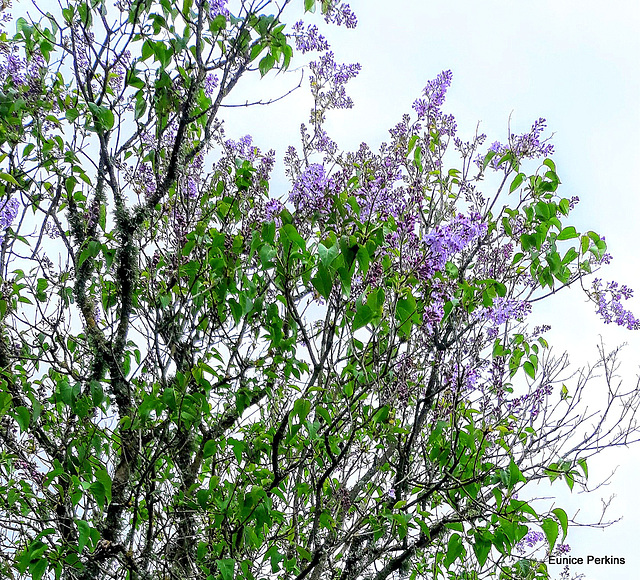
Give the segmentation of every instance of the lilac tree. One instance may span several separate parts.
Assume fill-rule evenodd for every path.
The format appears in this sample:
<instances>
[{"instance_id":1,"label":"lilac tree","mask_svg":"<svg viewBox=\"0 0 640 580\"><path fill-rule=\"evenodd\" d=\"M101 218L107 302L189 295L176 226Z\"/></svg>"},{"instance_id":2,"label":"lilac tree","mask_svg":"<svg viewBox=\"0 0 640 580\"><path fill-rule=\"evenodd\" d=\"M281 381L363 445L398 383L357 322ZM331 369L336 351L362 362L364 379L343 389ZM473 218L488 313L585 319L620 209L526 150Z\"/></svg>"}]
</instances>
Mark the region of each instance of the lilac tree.
<instances>
[{"instance_id":1,"label":"lilac tree","mask_svg":"<svg viewBox=\"0 0 640 580\"><path fill-rule=\"evenodd\" d=\"M3 32L0 68L0 225L2 230L0 320L0 504L2 573L14 578L115 579L230 579L548 578L545 555L567 551L568 513L529 501L528 485L541 480L563 480L570 488L587 482L587 459L604 448L636 441L637 390L622 391L615 381L616 351L568 382L566 356L554 357L544 337L547 327L526 326L533 307L563 287L581 284L604 320L636 330L640 323L622 306L632 291L618 283L586 280L609 259L603 237L568 224L576 199L562 197L543 118L527 132L487 146L484 134L460 139L454 117L443 110L453 74L447 70L429 83L377 152L364 144L355 152L342 151L324 127L331 110L353 105L345 89L360 65L339 63L317 24L357 25L349 5L333 0L303 2L314 23L284 24L290 1L121 0L114 8L101 1L73 0L35 22L18 19L15 34ZM225 135L223 105L244 77L282 70L307 55L313 111L301 128L300 143L283 154L291 190L279 200L268 193L276 152L258 147L251 138ZM583 389L601 369L608 387L599 413L589 414L583 406Z\"/></svg>"}]
</instances>

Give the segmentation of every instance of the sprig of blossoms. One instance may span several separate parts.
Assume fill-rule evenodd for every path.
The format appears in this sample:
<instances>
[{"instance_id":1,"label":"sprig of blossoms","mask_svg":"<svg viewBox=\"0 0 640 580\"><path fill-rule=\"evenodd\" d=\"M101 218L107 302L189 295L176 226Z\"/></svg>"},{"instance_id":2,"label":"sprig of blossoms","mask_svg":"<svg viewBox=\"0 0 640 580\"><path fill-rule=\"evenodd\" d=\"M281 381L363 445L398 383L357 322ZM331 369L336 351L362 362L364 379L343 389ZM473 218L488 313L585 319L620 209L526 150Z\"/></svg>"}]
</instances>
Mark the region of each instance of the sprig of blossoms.
<instances>
[{"instance_id":1,"label":"sprig of blossoms","mask_svg":"<svg viewBox=\"0 0 640 580\"><path fill-rule=\"evenodd\" d=\"M452 256L464 250L473 242L486 234L488 227L479 214L475 213L469 216L458 214L450 223L443 226L437 226L424 236L423 241L428 250L429 256L423 267L422 275L430 278L435 272L443 269Z\"/></svg>"},{"instance_id":2,"label":"sprig of blossoms","mask_svg":"<svg viewBox=\"0 0 640 580\"><path fill-rule=\"evenodd\" d=\"M320 164L311 164L298 178L294 183L292 190L289 197L289 201L294 204L296 211L305 215L309 215L318 212L322 214L327 214L333 205L330 197L331 193L335 187L334 181L326 174L324 166Z\"/></svg>"},{"instance_id":3,"label":"sprig of blossoms","mask_svg":"<svg viewBox=\"0 0 640 580\"><path fill-rule=\"evenodd\" d=\"M528 548L533 548L539 543L545 540L545 535L541 532L529 531L526 535L521 541L516 544L515 548L520 554L524 554Z\"/></svg>"},{"instance_id":4,"label":"sprig of blossoms","mask_svg":"<svg viewBox=\"0 0 640 580\"><path fill-rule=\"evenodd\" d=\"M314 25L308 25L305 30L304 22L300 20L293 25L293 35L295 39L296 49L303 54L312 51L316 51L323 52L329 49L329 45L325 37L319 33L318 27Z\"/></svg>"},{"instance_id":5,"label":"sprig of blossoms","mask_svg":"<svg viewBox=\"0 0 640 580\"><path fill-rule=\"evenodd\" d=\"M17 215L20 204L19 200L14 197L7 200L0 201L0 242L4 241L4 233L7 228L10 227Z\"/></svg>"},{"instance_id":6,"label":"sprig of blossoms","mask_svg":"<svg viewBox=\"0 0 640 580\"><path fill-rule=\"evenodd\" d=\"M221 15L225 17L229 17L229 11L227 7L228 0L209 0L209 15L211 19L213 19Z\"/></svg>"},{"instance_id":7,"label":"sprig of blossoms","mask_svg":"<svg viewBox=\"0 0 640 580\"><path fill-rule=\"evenodd\" d=\"M543 157L548 157L554 153L554 146L549 143L549 139L542 139L542 134L546 127L546 120L540 117L532 126L529 132L518 135L510 133L509 135L508 144L503 144L498 141L493 142L490 146L487 153L491 152L495 153L488 166L495 170L509 170L510 166L507 160L500 161L509 150L519 159L537 159ZM485 156L479 154L474 161L478 167L482 167L484 162Z\"/></svg>"},{"instance_id":8,"label":"sprig of blossoms","mask_svg":"<svg viewBox=\"0 0 640 580\"><path fill-rule=\"evenodd\" d=\"M604 287L601 279L597 278L593 281L590 294L592 299L598 304L597 312L602 318L607 325L613 322L619 326L623 326L631 330L635 330L640 329L640 320L635 317L633 313L622 306L622 299L627 300L631 298L633 294L633 290L626 286L614 281L608 282Z\"/></svg>"},{"instance_id":9,"label":"sprig of blossoms","mask_svg":"<svg viewBox=\"0 0 640 580\"><path fill-rule=\"evenodd\" d=\"M355 28L357 25L357 17L348 4L344 3L330 2L327 7L324 16L326 22L340 26L345 25L346 28Z\"/></svg>"},{"instance_id":10,"label":"sprig of blossoms","mask_svg":"<svg viewBox=\"0 0 640 580\"><path fill-rule=\"evenodd\" d=\"M444 103L447 91L451 84L453 76L451 69L442 72L434 79L428 81L423 91L423 97L414 101L413 108L420 119L431 118L435 117L440 111L441 107Z\"/></svg>"},{"instance_id":11,"label":"sprig of blossoms","mask_svg":"<svg viewBox=\"0 0 640 580\"><path fill-rule=\"evenodd\" d=\"M482 315L485 320L489 321L498 326L502 325L512 319L516 319L520 320L526 317L531 311L531 305L529 302L510 299L503 297L495 297L492 306L483 310Z\"/></svg>"},{"instance_id":12,"label":"sprig of blossoms","mask_svg":"<svg viewBox=\"0 0 640 580\"><path fill-rule=\"evenodd\" d=\"M333 52L329 51L310 63L311 73L310 82L315 102L315 111L322 115L326 110L335 109L348 109L353 107L353 100L347 96L345 88L346 83L360 72L362 66L358 63L350 64L336 64ZM323 120L315 118L311 120L314 125Z\"/></svg>"}]
</instances>

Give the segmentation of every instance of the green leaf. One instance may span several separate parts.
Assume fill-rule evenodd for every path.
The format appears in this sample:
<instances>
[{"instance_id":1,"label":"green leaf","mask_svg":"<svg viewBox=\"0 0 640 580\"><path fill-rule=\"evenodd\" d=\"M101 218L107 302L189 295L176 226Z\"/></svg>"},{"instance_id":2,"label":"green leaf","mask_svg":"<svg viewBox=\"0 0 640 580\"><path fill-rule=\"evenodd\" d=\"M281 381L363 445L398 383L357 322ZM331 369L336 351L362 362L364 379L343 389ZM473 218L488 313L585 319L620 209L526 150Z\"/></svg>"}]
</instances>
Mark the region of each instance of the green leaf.
<instances>
[{"instance_id":1,"label":"green leaf","mask_svg":"<svg viewBox=\"0 0 640 580\"><path fill-rule=\"evenodd\" d=\"M454 533L450 538L448 544L446 556L444 560L444 564L447 569L463 554L464 550L460 534Z\"/></svg>"},{"instance_id":2,"label":"green leaf","mask_svg":"<svg viewBox=\"0 0 640 580\"><path fill-rule=\"evenodd\" d=\"M485 170L491 161L496 155L497 153L494 151L489 151L485 157L483 163L483 171Z\"/></svg>"},{"instance_id":3,"label":"green leaf","mask_svg":"<svg viewBox=\"0 0 640 580\"><path fill-rule=\"evenodd\" d=\"M523 368L525 372L531 379L535 379L536 371L533 364L531 362L527 361L523 364Z\"/></svg>"},{"instance_id":4,"label":"green leaf","mask_svg":"<svg viewBox=\"0 0 640 580\"><path fill-rule=\"evenodd\" d=\"M339 252L338 245L334 244L329 247L327 247L322 243L318 245L317 251L320 257L320 261L327 269L337 256Z\"/></svg>"},{"instance_id":5,"label":"green leaf","mask_svg":"<svg viewBox=\"0 0 640 580\"><path fill-rule=\"evenodd\" d=\"M509 192L511 193L517 189L522 183L526 177L527 176L523 173L518 173L511 183Z\"/></svg>"},{"instance_id":6,"label":"green leaf","mask_svg":"<svg viewBox=\"0 0 640 580\"><path fill-rule=\"evenodd\" d=\"M333 285L333 281L331 275L326 267L321 263L318 268L318 272L311 281L314 287L323 298L328 299L330 295Z\"/></svg>"},{"instance_id":7,"label":"green leaf","mask_svg":"<svg viewBox=\"0 0 640 580\"><path fill-rule=\"evenodd\" d=\"M259 61L259 69L262 77L264 77L274 66L276 62L275 59L271 53L269 53Z\"/></svg>"},{"instance_id":8,"label":"green leaf","mask_svg":"<svg viewBox=\"0 0 640 580\"><path fill-rule=\"evenodd\" d=\"M229 438L227 441L233 448L233 452L235 456L238 463L240 464L242 459L242 454L246 446L245 441L237 440L233 438Z\"/></svg>"},{"instance_id":9,"label":"green leaf","mask_svg":"<svg viewBox=\"0 0 640 580\"><path fill-rule=\"evenodd\" d=\"M311 404L309 400L305 399L297 399L294 404L293 409L293 414L298 415L302 424L308 415L311 409Z\"/></svg>"},{"instance_id":10,"label":"green leaf","mask_svg":"<svg viewBox=\"0 0 640 580\"><path fill-rule=\"evenodd\" d=\"M111 478L108 473L105 469L99 469L94 472L96 482L102 484L107 502L111 501L112 482Z\"/></svg>"},{"instance_id":11,"label":"green leaf","mask_svg":"<svg viewBox=\"0 0 640 580\"><path fill-rule=\"evenodd\" d=\"M547 539L549 546L549 551L553 551L558 535L559 535L558 524L555 520L550 518L546 518L541 525Z\"/></svg>"},{"instance_id":12,"label":"green leaf","mask_svg":"<svg viewBox=\"0 0 640 580\"><path fill-rule=\"evenodd\" d=\"M218 570L222 576L222 580L234 580L235 559L227 559L217 560L216 563Z\"/></svg>"},{"instance_id":13,"label":"green leaf","mask_svg":"<svg viewBox=\"0 0 640 580\"><path fill-rule=\"evenodd\" d=\"M406 298L399 298L397 302L395 316L400 324L398 329L399 333L406 336L410 335L411 330L413 323L413 319L417 312L416 311L417 304L415 299L410 292Z\"/></svg>"},{"instance_id":14,"label":"green leaf","mask_svg":"<svg viewBox=\"0 0 640 580\"><path fill-rule=\"evenodd\" d=\"M215 440L208 440L205 444L203 450L203 458L207 458L213 456L216 452L217 448L217 444Z\"/></svg>"},{"instance_id":15,"label":"green leaf","mask_svg":"<svg viewBox=\"0 0 640 580\"><path fill-rule=\"evenodd\" d=\"M26 432L29 426L31 418L31 414L27 408L23 406L20 406L15 409L15 418L20 428L21 433Z\"/></svg>"},{"instance_id":16,"label":"green leaf","mask_svg":"<svg viewBox=\"0 0 640 580\"><path fill-rule=\"evenodd\" d=\"M570 239L577 238L579 235L574 226L569 226L564 228L563 228L557 238L559 240L565 240Z\"/></svg>"},{"instance_id":17,"label":"green leaf","mask_svg":"<svg viewBox=\"0 0 640 580\"><path fill-rule=\"evenodd\" d=\"M82 553L83 549L87 542L89 538L90 532L90 526L88 522L84 520L77 520L76 524L78 528L78 553Z\"/></svg>"},{"instance_id":18,"label":"green leaf","mask_svg":"<svg viewBox=\"0 0 640 580\"><path fill-rule=\"evenodd\" d=\"M75 108L70 108L72 109L67 109L65 112L65 117L68 121L72 123L78 118L80 114L78 110Z\"/></svg>"},{"instance_id":19,"label":"green leaf","mask_svg":"<svg viewBox=\"0 0 640 580\"><path fill-rule=\"evenodd\" d=\"M390 410L388 405L384 405L384 406L377 410L372 419L373 423L382 423L388 419Z\"/></svg>"},{"instance_id":20,"label":"green leaf","mask_svg":"<svg viewBox=\"0 0 640 580\"><path fill-rule=\"evenodd\" d=\"M588 479L588 470L587 463L585 459L580 459L576 462L581 468L584 473L586 479Z\"/></svg>"},{"instance_id":21,"label":"green leaf","mask_svg":"<svg viewBox=\"0 0 640 580\"><path fill-rule=\"evenodd\" d=\"M98 106L96 103L90 102L88 104L89 108L93 114L97 130L110 130L114 127L115 119L113 111L109 108L105 106Z\"/></svg>"},{"instance_id":22,"label":"green leaf","mask_svg":"<svg viewBox=\"0 0 640 580\"><path fill-rule=\"evenodd\" d=\"M480 567L483 567L487 561L488 555L491 549L491 541L487 540L477 534L473 545L473 549Z\"/></svg>"},{"instance_id":23,"label":"green leaf","mask_svg":"<svg viewBox=\"0 0 640 580\"><path fill-rule=\"evenodd\" d=\"M563 535L562 542L566 539L568 527L568 517L565 511L561 508L556 508L551 511L558 519L561 525L563 531Z\"/></svg>"},{"instance_id":24,"label":"green leaf","mask_svg":"<svg viewBox=\"0 0 640 580\"><path fill-rule=\"evenodd\" d=\"M512 488L519 482L527 482L516 463L511 458L509 468L509 487Z\"/></svg>"},{"instance_id":25,"label":"green leaf","mask_svg":"<svg viewBox=\"0 0 640 580\"><path fill-rule=\"evenodd\" d=\"M354 331L359 329L365 326L373 319L374 315L373 311L368 304L358 301L356 309L356 313L354 318L352 327Z\"/></svg>"},{"instance_id":26,"label":"green leaf","mask_svg":"<svg viewBox=\"0 0 640 580\"><path fill-rule=\"evenodd\" d=\"M32 580L40 580L44 574L48 566L48 561L47 557L42 559L34 560L30 563L29 568L31 575Z\"/></svg>"},{"instance_id":27,"label":"green leaf","mask_svg":"<svg viewBox=\"0 0 640 580\"><path fill-rule=\"evenodd\" d=\"M8 173L0 172L0 178L4 181L8 182L20 188L19 184L16 179L12 175Z\"/></svg>"}]
</instances>

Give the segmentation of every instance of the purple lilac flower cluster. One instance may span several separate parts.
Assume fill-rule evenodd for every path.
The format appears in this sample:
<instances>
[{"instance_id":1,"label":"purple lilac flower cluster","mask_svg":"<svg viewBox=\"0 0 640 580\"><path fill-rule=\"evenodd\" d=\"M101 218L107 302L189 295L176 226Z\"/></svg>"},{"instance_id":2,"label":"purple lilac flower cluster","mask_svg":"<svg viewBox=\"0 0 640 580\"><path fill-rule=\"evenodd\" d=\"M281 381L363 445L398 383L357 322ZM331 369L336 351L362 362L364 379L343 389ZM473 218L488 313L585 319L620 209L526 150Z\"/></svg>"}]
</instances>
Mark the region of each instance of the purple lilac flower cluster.
<instances>
[{"instance_id":1,"label":"purple lilac flower cluster","mask_svg":"<svg viewBox=\"0 0 640 580\"><path fill-rule=\"evenodd\" d=\"M276 199L270 199L265 205L265 220L270 221L275 220L276 224L278 227L281 225L281 221L279 217L280 212L285 208L282 202Z\"/></svg>"},{"instance_id":2,"label":"purple lilac flower cluster","mask_svg":"<svg viewBox=\"0 0 640 580\"><path fill-rule=\"evenodd\" d=\"M227 7L228 0L209 0L209 17L214 20L216 17L221 15L225 17L229 17L229 11Z\"/></svg>"},{"instance_id":3,"label":"purple lilac flower cluster","mask_svg":"<svg viewBox=\"0 0 640 580\"><path fill-rule=\"evenodd\" d=\"M293 33L295 40L297 50L303 54L312 51L316 51L323 52L329 50L329 45L325 37L320 33L316 25L308 25L305 30L303 21L300 20L293 25Z\"/></svg>"},{"instance_id":4,"label":"purple lilac flower cluster","mask_svg":"<svg viewBox=\"0 0 640 580\"><path fill-rule=\"evenodd\" d=\"M324 111L332 109L350 109L353 105L352 99L346 95L345 84L360 72L362 66L358 63L348 65L335 63L334 52L329 51L320 56L318 60L310 62L311 73L310 82L315 101L315 112L316 118L312 118L312 124L321 124L323 120L322 116Z\"/></svg>"},{"instance_id":5,"label":"purple lilac flower cluster","mask_svg":"<svg viewBox=\"0 0 640 580\"><path fill-rule=\"evenodd\" d=\"M529 531L526 535L521 541L516 544L515 548L520 554L524 554L527 550L534 547L539 543L545 540L545 535L541 532Z\"/></svg>"},{"instance_id":6,"label":"purple lilac flower cluster","mask_svg":"<svg viewBox=\"0 0 640 580\"><path fill-rule=\"evenodd\" d=\"M298 178L295 182L289 197L289 201L294 204L297 211L305 215L309 215L318 212L324 215L328 213L332 207L331 194L335 188L335 183L333 179L326 175L324 166L320 164L311 164Z\"/></svg>"},{"instance_id":7,"label":"purple lilac flower cluster","mask_svg":"<svg viewBox=\"0 0 640 580\"><path fill-rule=\"evenodd\" d=\"M9 227L10 227L16 217L20 206L20 202L17 198L13 197L7 200L0 201L0 242L4 241L4 231Z\"/></svg>"},{"instance_id":8,"label":"purple lilac flower cluster","mask_svg":"<svg viewBox=\"0 0 640 580\"><path fill-rule=\"evenodd\" d=\"M501 158L510 150L518 159L536 159L542 157L547 157L553 154L554 148L552 144L548 143L549 139L542 139L542 133L546 127L546 120L540 117L532 126L529 132L519 135L510 133L508 145L502 144L498 141L493 142L489 148L489 152L494 152L495 156L491 160L489 165L492 169L497 170L502 169L509 170L510 166L507 161L500 162ZM477 167L482 167L484 162L484 156L479 155L475 160Z\"/></svg>"},{"instance_id":9,"label":"purple lilac flower cluster","mask_svg":"<svg viewBox=\"0 0 640 580\"><path fill-rule=\"evenodd\" d=\"M351 9L349 5L345 3L339 3L336 1L328 4L324 17L326 22L340 26L344 25L348 28L355 28L357 25L357 17Z\"/></svg>"},{"instance_id":10,"label":"purple lilac flower cluster","mask_svg":"<svg viewBox=\"0 0 640 580\"><path fill-rule=\"evenodd\" d=\"M635 317L633 313L625 309L621 304L622 299L627 300L633 296L633 290L625 285L620 285L614 281L609 282L603 287L601 279L597 278L592 283L591 295L598 306L597 312L603 319L606 325L615 322L618 326L623 326L631 330L635 330L640 329L640 320Z\"/></svg>"},{"instance_id":11,"label":"purple lilac flower cluster","mask_svg":"<svg viewBox=\"0 0 640 580\"><path fill-rule=\"evenodd\" d=\"M41 89L41 81L45 65L43 57L37 53L33 54L28 60L20 58L17 54L13 53L3 55L2 61L0 61L0 85L4 85L9 78L16 89L25 89L27 96L39 93Z\"/></svg>"},{"instance_id":12,"label":"purple lilac flower cluster","mask_svg":"<svg viewBox=\"0 0 640 580\"><path fill-rule=\"evenodd\" d=\"M136 183L138 192L144 195L147 199L155 193L157 188L156 179L151 164L147 163L140 164L136 173Z\"/></svg>"},{"instance_id":13,"label":"purple lilac flower cluster","mask_svg":"<svg viewBox=\"0 0 640 580\"><path fill-rule=\"evenodd\" d=\"M74 26L72 33L72 37L73 55L79 69L87 69L90 67L91 55L91 46L95 40L95 35L91 32L84 30L78 26Z\"/></svg>"},{"instance_id":14,"label":"purple lilac flower cluster","mask_svg":"<svg viewBox=\"0 0 640 580\"><path fill-rule=\"evenodd\" d=\"M542 133L546 128L546 120L540 117L532 126L529 132L521 135L510 135L510 148L518 158L534 158L547 157L553 154L555 147L546 140L541 140Z\"/></svg>"},{"instance_id":15,"label":"purple lilac flower cluster","mask_svg":"<svg viewBox=\"0 0 640 580\"><path fill-rule=\"evenodd\" d=\"M424 98L417 99L413 104L413 108L421 119L435 116L439 112L440 108L444 103L446 97L446 93L452 82L453 75L451 69L440 73L436 78L429 81L423 91Z\"/></svg>"},{"instance_id":16,"label":"purple lilac flower cluster","mask_svg":"<svg viewBox=\"0 0 640 580\"><path fill-rule=\"evenodd\" d=\"M485 319L497 326L503 325L508 321L512 319L523 320L531 311L531 305L529 302L510 299L503 297L494 298L492 306L483 310L481 314Z\"/></svg>"},{"instance_id":17,"label":"purple lilac flower cluster","mask_svg":"<svg viewBox=\"0 0 640 580\"><path fill-rule=\"evenodd\" d=\"M476 240L486 235L488 227L479 214L475 213L469 216L458 214L448 225L438 226L424 236L423 241L427 250L428 257L419 270L418 274L423 279L430 279L436 271L443 270L447 261L456 254L463 251Z\"/></svg>"},{"instance_id":18,"label":"purple lilac flower cluster","mask_svg":"<svg viewBox=\"0 0 640 580\"><path fill-rule=\"evenodd\" d=\"M251 135L246 135L237 141L231 139L227 140L225 144L230 150L232 154L237 158L251 162L253 162L258 156L260 152L258 148L253 145Z\"/></svg>"},{"instance_id":19,"label":"purple lilac flower cluster","mask_svg":"<svg viewBox=\"0 0 640 580\"><path fill-rule=\"evenodd\" d=\"M395 366L396 381L395 386L395 393L399 406L403 408L407 406L410 394L410 387L416 383L417 379L417 370L416 365L412 357L404 352L399 358Z\"/></svg>"},{"instance_id":20,"label":"purple lilac flower cluster","mask_svg":"<svg viewBox=\"0 0 640 580\"><path fill-rule=\"evenodd\" d=\"M405 188L396 186L398 182L402 182L403 178L401 167L405 160L402 155L402 147L389 147L385 142L381 145L379 155L373 156L368 151L368 147L363 143L360 147L356 161L361 166L367 166L371 173L364 184L356 193L361 196L361 219L376 213L381 219L385 219L390 215L397 219L406 219L399 216L411 216L410 230L413 230L413 222L423 200L422 195L414 195L407 200Z\"/></svg>"},{"instance_id":21,"label":"purple lilac flower cluster","mask_svg":"<svg viewBox=\"0 0 640 580\"><path fill-rule=\"evenodd\" d=\"M204 92L207 97L211 97L218 85L219 81L218 76L213 73L209 73L205 78L204 87Z\"/></svg>"},{"instance_id":22,"label":"purple lilac flower cluster","mask_svg":"<svg viewBox=\"0 0 640 580\"><path fill-rule=\"evenodd\" d=\"M444 383L457 390L461 387L468 391L474 391L480 377L480 372L476 365L472 364L461 365L456 362L454 362L451 368L443 374Z\"/></svg>"},{"instance_id":23,"label":"purple lilac flower cluster","mask_svg":"<svg viewBox=\"0 0 640 580\"><path fill-rule=\"evenodd\" d=\"M425 307L423 318L423 323L426 330L431 331L440 323L444 315L444 305L450 298L452 291L443 280L439 278L434 278L430 281L429 298L429 302Z\"/></svg>"},{"instance_id":24,"label":"purple lilac flower cluster","mask_svg":"<svg viewBox=\"0 0 640 580\"><path fill-rule=\"evenodd\" d=\"M417 114L419 120L425 120L442 135L454 136L457 130L457 126L453 115L444 115L441 111L441 107L444 103L447 91L451 84L453 76L451 70L443 71L434 79L428 82L423 91L423 97L414 101L413 108Z\"/></svg>"},{"instance_id":25,"label":"purple lilac flower cluster","mask_svg":"<svg viewBox=\"0 0 640 580\"><path fill-rule=\"evenodd\" d=\"M111 76L109 80L109 87L116 93L120 92L122 88L127 69L129 67L131 56L131 52L127 50L120 56L114 64L111 70Z\"/></svg>"},{"instance_id":26,"label":"purple lilac flower cluster","mask_svg":"<svg viewBox=\"0 0 640 580\"><path fill-rule=\"evenodd\" d=\"M510 242L501 246L481 246L477 253L476 263L474 269L476 276L482 279L487 278L500 279L510 268L510 263L514 248L512 243Z\"/></svg>"}]
</instances>

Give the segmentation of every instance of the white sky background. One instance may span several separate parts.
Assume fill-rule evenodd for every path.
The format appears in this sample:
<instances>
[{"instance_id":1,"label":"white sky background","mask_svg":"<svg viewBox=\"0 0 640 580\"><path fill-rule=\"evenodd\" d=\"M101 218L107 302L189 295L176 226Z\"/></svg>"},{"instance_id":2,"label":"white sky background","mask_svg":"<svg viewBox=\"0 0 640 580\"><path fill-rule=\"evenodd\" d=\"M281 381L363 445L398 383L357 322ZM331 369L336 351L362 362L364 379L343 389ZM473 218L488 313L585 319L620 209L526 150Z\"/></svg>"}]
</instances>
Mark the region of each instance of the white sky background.
<instances>
[{"instance_id":1,"label":"white sky background","mask_svg":"<svg viewBox=\"0 0 640 580\"><path fill-rule=\"evenodd\" d=\"M479 120L488 142L506 141L509 115L513 132L526 132L538 117L546 117L556 150L555 159L562 184L559 194L569 198L576 194L582 199L572 217L578 230L592 229L605 236L614 262L599 273L604 280L617 280L635 288L639 296L626 304L640 317L640 261L636 243L640 213L640 187L633 171L640 166L640 3L635 0L410 0L399 0L392 6L388 0L351 0L359 19L359 27L352 31L323 26L319 16L306 19L318 23L332 45L338 62L360 62L364 67L358 78L349 83L348 92L356 102L353 111L328 113L327 129L342 149L353 149L366 140L374 150L420 94L426 82L443 70L452 69L454 77L444 110L457 116L459 137L470 140ZM640 479L640 446L610 452L588 466L594 484L618 467L611 484L588 496L572 494L558 504L578 507L597 518L601 499L616 494L608 516L624 520L605 530L575 529L570 532L571 555L585 557L589 554L625 557L626 566L572 567L572 571L585 573L586 580L631 579L640 565L640 555L636 547L636 533L640 512L637 490ZM539 319L554 326L546 336L557 351L568 350L576 364L595 360L600 333L609 348L626 341L624 375L630 387L640 365L640 333L604 325L580 293L570 290L537 307ZM287 144L299 145L299 123L307 121L310 102L306 77L301 90L274 106L234 109L226 117L229 138L251 133L262 150L277 148L280 172L282 155ZM264 80L248 89L245 98L258 98L296 82L293 74L282 79ZM286 193L286 182L276 178L271 193L274 197ZM31 2L13 0L16 18ZM51 0L43 0L39 6L56 6ZM558 482L554 486L555 493L567 488ZM590 389L605 388L602 383L593 382ZM243 102L245 97L232 96L231 101ZM562 567L551 567L558 576Z\"/></svg>"}]
</instances>

